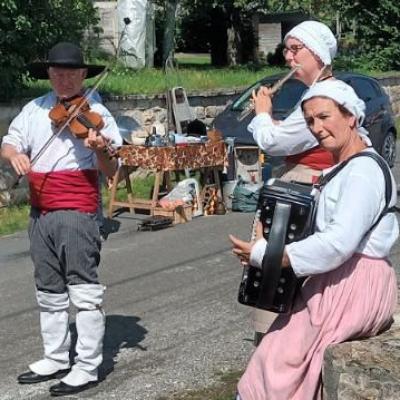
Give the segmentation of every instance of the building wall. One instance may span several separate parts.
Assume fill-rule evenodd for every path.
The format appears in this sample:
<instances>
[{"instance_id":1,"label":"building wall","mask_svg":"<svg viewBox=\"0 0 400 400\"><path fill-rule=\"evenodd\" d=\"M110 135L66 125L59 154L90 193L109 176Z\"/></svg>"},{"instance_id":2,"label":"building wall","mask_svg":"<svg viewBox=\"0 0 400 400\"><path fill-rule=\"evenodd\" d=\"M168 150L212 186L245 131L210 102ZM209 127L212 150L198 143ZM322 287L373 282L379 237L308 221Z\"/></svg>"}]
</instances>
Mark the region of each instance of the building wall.
<instances>
[{"instance_id":1,"label":"building wall","mask_svg":"<svg viewBox=\"0 0 400 400\"><path fill-rule=\"evenodd\" d=\"M276 48L281 42L282 38L281 37L281 23L259 23L258 30L258 44L259 42L258 48L260 56L266 57L268 53L274 53Z\"/></svg>"},{"instance_id":2,"label":"building wall","mask_svg":"<svg viewBox=\"0 0 400 400\"><path fill-rule=\"evenodd\" d=\"M102 2L98 1L95 3L95 7L99 9L100 21L99 25L102 27L103 31L100 35L100 47L105 51L110 54L115 54L115 50L118 44L118 30L117 7L117 1L106 1Z\"/></svg>"}]
</instances>

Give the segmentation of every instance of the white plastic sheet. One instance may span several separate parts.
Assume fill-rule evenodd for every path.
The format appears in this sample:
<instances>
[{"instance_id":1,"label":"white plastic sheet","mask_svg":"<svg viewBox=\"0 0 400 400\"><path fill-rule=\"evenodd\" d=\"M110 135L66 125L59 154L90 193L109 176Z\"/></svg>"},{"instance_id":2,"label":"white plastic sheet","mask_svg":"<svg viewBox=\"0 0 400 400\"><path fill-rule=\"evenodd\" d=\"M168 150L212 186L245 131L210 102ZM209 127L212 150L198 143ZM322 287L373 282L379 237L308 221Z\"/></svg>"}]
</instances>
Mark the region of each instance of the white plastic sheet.
<instances>
[{"instance_id":1,"label":"white plastic sheet","mask_svg":"<svg viewBox=\"0 0 400 400\"><path fill-rule=\"evenodd\" d=\"M120 58L127 67L137 69L145 67L145 61L146 29L146 11L148 0L118 0L117 10L118 14L118 25L120 36L125 28L125 34L122 35L121 40ZM124 18L129 18L131 22L125 27Z\"/></svg>"}]
</instances>

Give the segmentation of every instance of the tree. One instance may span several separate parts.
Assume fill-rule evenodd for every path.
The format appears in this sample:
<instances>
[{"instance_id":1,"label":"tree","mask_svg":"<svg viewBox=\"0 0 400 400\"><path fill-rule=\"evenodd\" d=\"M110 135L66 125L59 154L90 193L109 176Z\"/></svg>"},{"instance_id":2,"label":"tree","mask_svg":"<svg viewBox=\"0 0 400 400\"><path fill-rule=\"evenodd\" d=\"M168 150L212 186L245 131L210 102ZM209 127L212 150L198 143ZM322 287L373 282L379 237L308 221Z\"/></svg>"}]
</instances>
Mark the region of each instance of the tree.
<instances>
[{"instance_id":1,"label":"tree","mask_svg":"<svg viewBox=\"0 0 400 400\"><path fill-rule=\"evenodd\" d=\"M18 93L26 76L26 64L36 59L44 59L49 48L57 42L62 40L80 43L88 29L95 31L98 18L92 0L0 0L0 92L4 100Z\"/></svg>"},{"instance_id":2,"label":"tree","mask_svg":"<svg viewBox=\"0 0 400 400\"><path fill-rule=\"evenodd\" d=\"M192 32L196 30L195 37L198 38L198 33L200 30L203 39L211 51L211 56L212 64L217 66L230 65L236 65L248 61L252 55L252 45L250 42L255 40L252 27L252 15L265 5L265 1L253 0L182 0L180 17L182 25L182 45L187 48L192 44ZM247 38L246 46L243 46L243 37Z\"/></svg>"},{"instance_id":3,"label":"tree","mask_svg":"<svg viewBox=\"0 0 400 400\"><path fill-rule=\"evenodd\" d=\"M178 0L165 0L165 20L163 40L162 65L164 66L166 61L170 55L174 53L175 47L175 41L176 19L176 12Z\"/></svg>"},{"instance_id":4,"label":"tree","mask_svg":"<svg viewBox=\"0 0 400 400\"><path fill-rule=\"evenodd\" d=\"M338 5L340 11L345 18L349 31L354 35L354 56L358 56L367 61L370 68L374 68L382 70L400 69L400 3L396 0L381 0L377 2L373 0L354 1L344 0L339 0Z\"/></svg>"},{"instance_id":5,"label":"tree","mask_svg":"<svg viewBox=\"0 0 400 400\"><path fill-rule=\"evenodd\" d=\"M355 65L383 70L400 69L400 3L396 0L306 0L302 1L294 0L269 0L270 9L290 10L300 8L307 10L318 19L332 27L336 25L335 31L340 43L341 51Z\"/></svg>"}]
</instances>

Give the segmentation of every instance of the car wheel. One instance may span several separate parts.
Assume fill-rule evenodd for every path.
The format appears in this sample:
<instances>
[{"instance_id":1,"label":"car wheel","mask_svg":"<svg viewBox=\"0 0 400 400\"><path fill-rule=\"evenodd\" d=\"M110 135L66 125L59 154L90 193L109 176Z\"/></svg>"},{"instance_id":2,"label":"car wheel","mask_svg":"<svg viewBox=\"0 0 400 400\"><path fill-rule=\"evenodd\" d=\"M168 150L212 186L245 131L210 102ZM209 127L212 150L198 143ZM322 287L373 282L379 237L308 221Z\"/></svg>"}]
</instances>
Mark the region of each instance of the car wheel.
<instances>
[{"instance_id":1,"label":"car wheel","mask_svg":"<svg viewBox=\"0 0 400 400\"><path fill-rule=\"evenodd\" d=\"M386 160L390 167L393 167L394 165L395 160L396 156L396 138L394 132L390 131L388 131L383 141L381 150L381 154L385 160Z\"/></svg>"}]
</instances>

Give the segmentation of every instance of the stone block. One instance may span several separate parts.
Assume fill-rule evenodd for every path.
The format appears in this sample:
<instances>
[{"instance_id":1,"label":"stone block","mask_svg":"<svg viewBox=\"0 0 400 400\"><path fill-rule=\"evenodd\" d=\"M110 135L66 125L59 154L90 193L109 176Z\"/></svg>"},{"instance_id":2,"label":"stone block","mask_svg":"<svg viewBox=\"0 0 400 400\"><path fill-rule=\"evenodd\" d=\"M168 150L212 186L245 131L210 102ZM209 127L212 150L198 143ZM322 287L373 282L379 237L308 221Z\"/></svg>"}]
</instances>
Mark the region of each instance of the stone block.
<instances>
[{"instance_id":1,"label":"stone block","mask_svg":"<svg viewBox=\"0 0 400 400\"><path fill-rule=\"evenodd\" d=\"M396 321L389 330L375 337L362 340L352 341L330 346L325 352L324 359L323 374L324 400L398 400L400 396L400 324Z\"/></svg>"}]
</instances>

